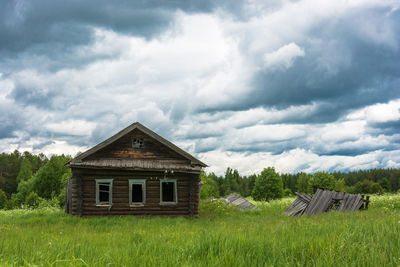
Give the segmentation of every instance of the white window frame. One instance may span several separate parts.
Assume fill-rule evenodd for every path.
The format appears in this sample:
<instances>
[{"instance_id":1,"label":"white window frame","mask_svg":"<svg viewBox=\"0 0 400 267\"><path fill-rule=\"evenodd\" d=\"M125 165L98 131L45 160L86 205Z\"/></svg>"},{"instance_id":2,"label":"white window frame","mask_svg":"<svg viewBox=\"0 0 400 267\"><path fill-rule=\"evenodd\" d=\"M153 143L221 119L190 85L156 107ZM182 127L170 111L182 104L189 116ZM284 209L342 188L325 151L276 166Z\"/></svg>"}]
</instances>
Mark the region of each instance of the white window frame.
<instances>
[{"instance_id":1,"label":"white window frame","mask_svg":"<svg viewBox=\"0 0 400 267\"><path fill-rule=\"evenodd\" d=\"M112 206L112 194L113 180L115 179L96 179L96 205L99 206ZM110 190L109 191L109 201L107 202L100 202L100 198L99 185L101 184L105 184L108 183L109 185Z\"/></svg>"},{"instance_id":2,"label":"white window frame","mask_svg":"<svg viewBox=\"0 0 400 267\"><path fill-rule=\"evenodd\" d=\"M144 206L146 202L146 179L129 179L129 205L132 206ZM132 202L132 185L134 184L140 184L142 187L142 202Z\"/></svg>"},{"instance_id":3,"label":"white window frame","mask_svg":"<svg viewBox=\"0 0 400 267\"><path fill-rule=\"evenodd\" d=\"M170 206L174 206L178 204L178 198L177 183L177 179L160 179L160 205ZM175 201L171 202L164 202L162 199L162 183L165 182L173 182L174 184L174 193L175 191L174 197Z\"/></svg>"}]
</instances>

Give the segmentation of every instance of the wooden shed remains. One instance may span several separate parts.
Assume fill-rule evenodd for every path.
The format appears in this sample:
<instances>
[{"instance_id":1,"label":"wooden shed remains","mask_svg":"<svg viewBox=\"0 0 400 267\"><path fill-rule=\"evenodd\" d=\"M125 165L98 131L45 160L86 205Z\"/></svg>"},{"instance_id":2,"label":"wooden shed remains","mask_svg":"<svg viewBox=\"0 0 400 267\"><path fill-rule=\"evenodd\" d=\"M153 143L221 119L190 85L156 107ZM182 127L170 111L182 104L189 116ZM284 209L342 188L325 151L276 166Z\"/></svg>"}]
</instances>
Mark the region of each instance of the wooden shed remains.
<instances>
[{"instance_id":1,"label":"wooden shed remains","mask_svg":"<svg viewBox=\"0 0 400 267\"><path fill-rule=\"evenodd\" d=\"M305 193L297 193L296 191L297 199L284 211L288 216L314 215L332 210L335 210L343 212L347 212L365 209L368 209L369 201L369 196L367 196L365 200L363 195L359 195L342 192L331 191L318 188L313 196Z\"/></svg>"},{"instance_id":2,"label":"wooden shed remains","mask_svg":"<svg viewBox=\"0 0 400 267\"><path fill-rule=\"evenodd\" d=\"M66 164L72 169L72 176L67 185L67 195L66 212L73 215L86 216L117 215L166 215L175 216L186 215L190 216L198 214L198 207L200 191L200 173L205 164L141 124L136 122L121 131L113 136L76 157Z\"/></svg>"}]
</instances>

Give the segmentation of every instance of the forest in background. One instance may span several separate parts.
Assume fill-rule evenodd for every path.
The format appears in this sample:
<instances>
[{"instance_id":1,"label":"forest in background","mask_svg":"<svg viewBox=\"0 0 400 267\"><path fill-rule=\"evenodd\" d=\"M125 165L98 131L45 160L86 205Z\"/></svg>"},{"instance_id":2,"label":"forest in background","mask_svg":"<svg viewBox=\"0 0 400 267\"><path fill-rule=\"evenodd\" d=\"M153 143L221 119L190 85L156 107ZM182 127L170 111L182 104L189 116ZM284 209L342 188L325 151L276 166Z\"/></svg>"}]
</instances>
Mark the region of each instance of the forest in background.
<instances>
[{"instance_id":1,"label":"forest in background","mask_svg":"<svg viewBox=\"0 0 400 267\"><path fill-rule=\"evenodd\" d=\"M361 170L346 172L334 172L330 173L322 171L311 174L301 172L294 174L280 174L275 172L274 168L268 167L259 174L255 174L248 176L241 176L237 170L228 167L224 176L218 176L213 173L202 173L201 178L203 182L201 196L203 199L211 197L220 197L225 196L231 193L238 193L245 197L252 196L257 200L268 200L292 195L297 192L313 193L316 188L321 188L344 192L359 194L372 194L393 193L398 191L400 186L400 169L377 169ZM266 195L259 196L259 192L255 192L258 186L258 190L264 191Z\"/></svg>"},{"instance_id":2,"label":"forest in background","mask_svg":"<svg viewBox=\"0 0 400 267\"><path fill-rule=\"evenodd\" d=\"M36 155L27 152L21 153L16 150L11 154L4 153L0 154L0 208L11 209L25 207L34 208L40 205L63 206L65 202L65 187L67 179L71 177L71 172L70 168L64 165L72 158L70 156L60 155L54 155L48 159L43 153Z\"/></svg>"},{"instance_id":3,"label":"forest in background","mask_svg":"<svg viewBox=\"0 0 400 267\"><path fill-rule=\"evenodd\" d=\"M248 176L243 176L235 169L228 167L224 176L218 176L213 173L201 173L202 187L201 198L219 197L234 193L238 193L245 197L251 196L257 200L268 200L292 195L296 192L303 192L312 193L314 189L318 187L351 193L370 194L381 194L385 192L398 192L400 184L400 169L379 169L361 170L349 172L317 172L313 174L302 173L292 174L278 174L272 167L268 167L259 174L255 174ZM27 152L20 152L16 150L12 153L0 153L0 208L11 209L25 207L33 208L42 205L58 205L62 207L65 202L65 187L67 179L71 176L71 170L64 165L72 158L67 155L54 155L48 159L43 153L36 155Z\"/></svg>"}]
</instances>

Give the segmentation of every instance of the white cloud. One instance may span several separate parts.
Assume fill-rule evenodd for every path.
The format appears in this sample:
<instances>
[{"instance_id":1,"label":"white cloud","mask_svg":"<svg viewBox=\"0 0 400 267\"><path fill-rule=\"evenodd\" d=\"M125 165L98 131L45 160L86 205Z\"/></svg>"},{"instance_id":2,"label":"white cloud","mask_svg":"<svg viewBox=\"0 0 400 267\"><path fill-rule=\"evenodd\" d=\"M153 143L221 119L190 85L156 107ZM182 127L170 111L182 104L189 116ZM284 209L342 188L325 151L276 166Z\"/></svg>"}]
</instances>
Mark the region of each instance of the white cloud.
<instances>
[{"instance_id":1,"label":"white cloud","mask_svg":"<svg viewBox=\"0 0 400 267\"><path fill-rule=\"evenodd\" d=\"M349 114L347 118L351 120L362 119L367 121L371 123L380 123L392 121L400 120L400 99L396 99L385 103L380 103L369 106L355 111Z\"/></svg>"},{"instance_id":2,"label":"white cloud","mask_svg":"<svg viewBox=\"0 0 400 267\"><path fill-rule=\"evenodd\" d=\"M363 135L365 131L366 122L362 120L356 121L350 121L330 123L325 125L319 129L316 133L317 137L324 143L343 142L341 141L353 140L357 139Z\"/></svg>"},{"instance_id":3,"label":"white cloud","mask_svg":"<svg viewBox=\"0 0 400 267\"><path fill-rule=\"evenodd\" d=\"M2 79L2 73L0 73L0 101L6 101L6 98L10 93L14 87L14 84L12 80L10 79Z\"/></svg>"},{"instance_id":4,"label":"white cloud","mask_svg":"<svg viewBox=\"0 0 400 267\"><path fill-rule=\"evenodd\" d=\"M61 154L68 155L76 156L78 152L83 152L87 150L88 149L87 147L71 145L64 141L53 140L52 143L41 148L40 152L44 153L46 156L50 156L54 154L61 155Z\"/></svg>"},{"instance_id":5,"label":"white cloud","mask_svg":"<svg viewBox=\"0 0 400 267\"><path fill-rule=\"evenodd\" d=\"M97 124L93 122L89 122L81 120L66 120L68 121L57 122L45 124L44 127L48 129L50 131L56 133L66 134L73 135L91 135L92 131L93 131Z\"/></svg>"},{"instance_id":6,"label":"white cloud","mask_svg":"<svg viewBox=\"0 0 400 267\"><path fill-rule=\"evenodd\" d=\"M294 43L292 41L292 43L285 45L281 47L277 50L271 53L268 53L264 55L265 67L268 68L278 68L287 69L291 67L294 61L297 57L303 57L305 54L304 50Z\"/></svg>"},{"instance_id":7,"label":"white cloud","mask_svg":"<svg viewBox=\"0 0 400 267\"><path fill-rule=\"evenodd\" d=\"M329 156L321 156L308 150L300 149L294 149L277 155L273 155L269 153L254 153L250 154L237 152L225 152L220 150L207 153L203 153L199 154L199 158L211 167L206 168L206 172L213 172L219 175L223 175L227 167L232 167L237 169L243 175L250 175L254 173L259 174L265 167L275 167L276 171L283 173L302 172L300 171L311 173L323 170L330 170L334 169L340 171L365 169L376 168L390 168L395 166L399 167L400 153L397 151L376 151L356 156L339 156L335 155Z\"/></svg>"}]
</instances>

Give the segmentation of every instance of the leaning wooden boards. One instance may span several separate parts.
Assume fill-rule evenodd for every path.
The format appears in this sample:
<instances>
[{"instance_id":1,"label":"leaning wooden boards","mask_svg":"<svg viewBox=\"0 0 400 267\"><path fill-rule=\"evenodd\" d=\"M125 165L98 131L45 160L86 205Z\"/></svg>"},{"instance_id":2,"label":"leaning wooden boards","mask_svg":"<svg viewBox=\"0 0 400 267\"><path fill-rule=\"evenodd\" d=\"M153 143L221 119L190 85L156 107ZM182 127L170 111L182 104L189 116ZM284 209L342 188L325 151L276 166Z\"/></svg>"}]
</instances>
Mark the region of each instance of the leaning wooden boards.
<instances>
[{"instance_id":1,"label":"leaning wooden boards","mask_svg":"<svg viewBox=\"0 0 400 267\"><path fill-rule=\"evenodd\" d=\"M363 207L364 200L363 196L341 192L337 192L328 190L318 189L314 195L310 195L302 193L296 193L297 198L285 211L286 214L290 216L300 216L304 214L309 216L317 214L331 210L346 211L353 211L358 210Z\"/></svg>"}]
</instances>

